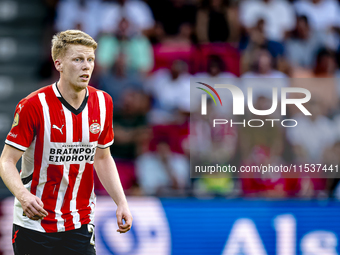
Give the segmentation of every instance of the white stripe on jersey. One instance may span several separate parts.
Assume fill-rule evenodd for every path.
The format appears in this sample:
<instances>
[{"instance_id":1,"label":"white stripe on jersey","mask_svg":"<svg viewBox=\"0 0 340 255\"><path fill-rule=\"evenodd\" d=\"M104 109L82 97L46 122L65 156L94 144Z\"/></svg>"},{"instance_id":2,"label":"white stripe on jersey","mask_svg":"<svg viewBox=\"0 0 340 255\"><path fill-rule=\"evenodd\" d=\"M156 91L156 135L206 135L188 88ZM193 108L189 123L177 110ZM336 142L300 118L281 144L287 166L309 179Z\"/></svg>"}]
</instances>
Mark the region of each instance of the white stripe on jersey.
<instances>
[{"instance_id":1,"label":"white stripe on jersey","mask_svg":"<svg viewBox=\"0 0 340 255\"><path fill-rule=\"evenodd\" d=\"M100 116L101 128L100 132L102 132L104 128L106 115L106 108L104 95L102 91L97 91L97 95L99 100Z\"/></svg>"},{"instance_id":2,"label":"white stripe on jersey","mask_svg":"<svg viewBox=\"0 0 340 255\"><path fill-rule=\"evenodd\" d=\"M66 193L67 188L69 183L68 181L69 177L68 178L69 172L69 168L70 168L69 164L64 164L63 167L63 177L62 177L58 193L55 210L55 217L57 220L57 226L58 232L65 231L64 220L61 216L62 215L61 208L64 201L64 197Z\"/></svg>"},{"instance_id":3,"label":"white stripe on jersey","mask_svg":"<svg viewBox=\"0 0 340 255\"><path fill-rule=\"evenodd\" d=\"M83 110L82 115L82 143L86 144L90 142L89 127L88 111L88 107L87 104Z\"/></svg>"},{"instance_id":4,"label":"white stripe on jersey","mask_svg":"<svg viewBox=\"0 0 340 255\"><path fill-rule=\"evenodd\" d=\"M46 134L44 131L44 139L42 159L42 164L40 170L39 181L39 185L37 186L36 195L38 197L41 199L44 187L47 180L47 172L46 170L48 166L48 159L47 161L48 154L44 153L47 151L48 153L50 134ZM15 207L19 209L14 210L14 222L26 228L37 230L41 232L46 232L41 225L41 220L37 221L34 221L22 216L22 210L20 202L16 200L15 203ZM43 121L45 130L50 130L50 123L49 108L46 102L45 93L38 93L38 97L43 109Z\"/></svg>"},{"instance_id":5,"label":"white stripe on jersey","mask_svg":"<svg viewBox=\"0 0 340 255\"><path fill-rule=\"evenodd\" d=\"M36 192L36 196L40 198L41 200L44 187L44 186L47 181L47 173L48 161L49 163L48 157L50 145L50 132L46 132L51 130L51 125L49 112L49 108L46 101L45 94L46 93L39 93L38 96L43 109L43 113L44 133L44 143L43 148L42 162L40 172L39 180Z\"/></svg>"},{"instance_id":6,"label":"white stripe on jersey","mask_svg":"<svg viewBox=\"0 0 340 255\"><path fill-rule=\"evenodd\" d=\"M70 165L69 163L64 163L63 166L63 177L62 177L58 193L55 210L55 217L57 220L57 226L58 232L65 231L64 220L61 216L62 216L61 208L63 204L64 200L64 196L65 196L68 185ZM66 141L66 143L72 143L73 141L73 121L71 112L63 105L62 105L65 118Z\"/></svg>"},{"instance_id":7,"label":"white stripe on jersey","mask_svg":"<svg viewBox=\"0 0 340 255\"><path fill-rule=\"evenodd\" d=\"M79 170L74 187L72 194L72 197L70 203L70 208L71 214L73 218L73 222L75 226L75 228L82 226L81 225L79 221L80 220L80 216L76 209L76 202L77 194L79 189L81 178L85 168L86 162L81 162L80 165ZM90 142L89 133L89 129L88 110L88 106L86 105L82 113L82 143L86 144Z\"/></svg>"},{"instance_id":8,"label":"white stripe on jersey","mask_svg":"<svg viewBox=\"0 0 340 255\"><path fill-rule=\"evenodd\" d=\"M76 229L81 227L80 216L77 210L76 209L76 200L82 177L83 173L85 169L86 162L84 161L80 163L79 170L74 187L72 194L72 198L70 204L70 210L72 211L71 215L73 216L73 222L74 226Z\"/></svg>"},{"instance_id":9,"label":"white stripe on jersey","mask_svg":"<svg viewBox=\"0 0 340 255\"><path fill-rule=\"evenodd\" d=\"M22 158L22 170L20 174L20 177L23 178L30 176L32 173L33 175L34 167L34 154L36 142L36 137L34 137L34 139L29 147L23 155Z\"/></svg>"}]
</instances>

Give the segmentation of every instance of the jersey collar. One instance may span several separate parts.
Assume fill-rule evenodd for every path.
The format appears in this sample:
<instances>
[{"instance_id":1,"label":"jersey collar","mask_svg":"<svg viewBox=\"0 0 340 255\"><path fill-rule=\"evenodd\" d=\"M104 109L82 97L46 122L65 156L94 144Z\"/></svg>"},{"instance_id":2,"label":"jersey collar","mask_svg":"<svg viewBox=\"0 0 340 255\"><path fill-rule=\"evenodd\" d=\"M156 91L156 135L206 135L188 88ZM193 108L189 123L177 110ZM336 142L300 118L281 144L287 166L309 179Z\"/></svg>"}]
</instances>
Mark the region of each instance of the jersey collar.
<instances>
[{"instance_id":1,"label":"jersey collar","mask_svg":"<svg viewBox=\"0 0 340 255\"><path fill-rule=\"evenodd\" d=\"M86 94L84 99L81 105L78 109L76 109L72 106L64 99L59 90L57 86L57 82L55 82L52 86L54 92L56 96L63 105L70 111L74 114L77 115L82 112L86 105L88 100L88 94L89 96L88 88L86 88Z\"/></svg>"}]
</instances>

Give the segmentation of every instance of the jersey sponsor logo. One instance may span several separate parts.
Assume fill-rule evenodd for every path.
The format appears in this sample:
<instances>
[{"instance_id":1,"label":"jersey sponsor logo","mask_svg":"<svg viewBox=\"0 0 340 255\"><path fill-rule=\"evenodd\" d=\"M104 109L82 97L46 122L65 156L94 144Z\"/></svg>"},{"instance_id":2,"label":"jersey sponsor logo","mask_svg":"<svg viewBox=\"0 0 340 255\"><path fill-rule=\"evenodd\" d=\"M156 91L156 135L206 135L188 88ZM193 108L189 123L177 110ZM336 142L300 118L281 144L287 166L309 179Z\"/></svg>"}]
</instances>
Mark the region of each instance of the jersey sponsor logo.
<instances>
[{"instance_id":1,"label":"jersey sponsor logo","mask_svg":"<svg viewBox=\"0 0 340 255\"><path fill-rule=\"evenodd\" d=\"M10 132L9 135L10 136L14 138L18 137L17 136L17 134L12 134L14 133Z\"/></svg>"},{"instance_id":2,"label":"jersey sponsor logo","mask_svg":"<svg viewBox=\"0 0 340 255\"><path fill-rule=\"evenodd\" d=\"M96 150L96 149L95 145L72 145L71 147L67 146L63 146L60 148L50 148L49 157L49 162L52 163L62 163L66 162L79 163L83 161L90 163L94 162L94 157Z\"/></svg>"},{"instance_id":3,"label":"jersey sponsor logo","mask_svg":"<svg viewBox=\"0 0 340 255\"><path fill-rule=\"evenodd\" d=\"M99 133L101 126L100 128L100 124L96 123L92 123L94 124L91 124L90 128L90 132L94 134L95 134Z\"/></svg>"},{"instance_id":4,"label":"jersey sponsor logo","mask_svg":"<svg viewBox=\"0 0 340 255\"><path fill-rule=\"evenodd\" d=\"M59 127L53 124L52 128L59 130L63 136L63 132L62 129L64 125L62 125L59 129Z\"/></svg>"},{"instance_id":5,"label":"jersey sponsor logo","mask_svg":"<svg viewBox=\"0 0 340 255\"><path fill-rule=\"evenodd\" d=\"M16 112L12 126L12 128L18 125L19 121L19 114L17 113Z\"/></svg>"}]
</instances>

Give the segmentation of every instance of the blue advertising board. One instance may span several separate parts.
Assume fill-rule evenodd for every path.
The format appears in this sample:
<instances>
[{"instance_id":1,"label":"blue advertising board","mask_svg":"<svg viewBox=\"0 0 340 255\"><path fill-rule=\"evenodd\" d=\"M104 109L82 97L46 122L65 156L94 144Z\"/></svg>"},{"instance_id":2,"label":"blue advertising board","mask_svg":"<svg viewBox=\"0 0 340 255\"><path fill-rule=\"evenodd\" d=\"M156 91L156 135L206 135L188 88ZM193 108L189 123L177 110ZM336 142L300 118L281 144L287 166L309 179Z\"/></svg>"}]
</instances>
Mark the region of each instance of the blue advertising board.
<instances>
[{"instance_id":1,"label":"blue advertising board","mask_svg":"<svg viewBox=\"0 0 340 255\"><path fill-rule=\"evenodd\" d=\"M324 200L316 201L300 201L296 200L272 201L237 199L233 200L221 199L161 199L150 197L129 198L129 203L134 219L132 230L124 235L116 232L117 228L114 203L110 197L98 197L95 217L96 245L97 255L142 255L146 254L167 255L173 254L214 255L331 255L340 254L338 242L340 235L340 202ZM1 231L0 248L6 255L11 254L11 238L10 234L13 199L9 198L2 202L2 216L0 220Z\"/></svg>"},{"instance_id":2,"label":"blue advertising board","mask_svg":"<svg viewBox=\"0 0 340 255\"><path fill-rule=\"evenodd\" d=\"M172 242L172 254L211 254L236 255L240 254L259 255L270 254L275 255L316 254L339 254L338 239L340 235L340 203L325 201L263 201L241 200L228 200L222 199L206 200L187 199L183 200L161 200L170 227Z\"/></svg>"}]
</instances>

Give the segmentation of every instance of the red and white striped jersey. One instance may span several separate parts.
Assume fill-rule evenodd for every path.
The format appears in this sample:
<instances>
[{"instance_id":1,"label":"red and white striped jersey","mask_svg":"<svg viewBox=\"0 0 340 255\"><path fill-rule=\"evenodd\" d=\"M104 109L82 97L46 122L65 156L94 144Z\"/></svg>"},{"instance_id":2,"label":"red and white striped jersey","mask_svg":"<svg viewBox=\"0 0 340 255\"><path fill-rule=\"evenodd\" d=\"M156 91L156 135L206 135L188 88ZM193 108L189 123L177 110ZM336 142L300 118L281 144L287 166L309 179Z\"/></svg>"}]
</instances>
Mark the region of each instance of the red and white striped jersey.
<instances>
[{"instance_id":1,"label":"red and white striped jersey","mask_svg":"<svg viewBox=\"0 0 340 255\"><path fill-rule=\"evenodd\" d=\"M80 228L82 224L87 224L93 222L95 201L93 171L94 155L97 147L106 148L113 143L113 130L112 126L113 108L112 98L106 93L91 87L87 88L85 99L79 109L74 109L61 95L56 84L39 89L20 101L16 108L14 121L5 143L25 152L22 157L22 168L20 175L25 186L30 192L40 198L44 204L44 208L49 214L42 220L34 221L24 215L20 202L15 198L14 215L14 224L41 232L60 232Z\"/></svg>"}]
</instances>

